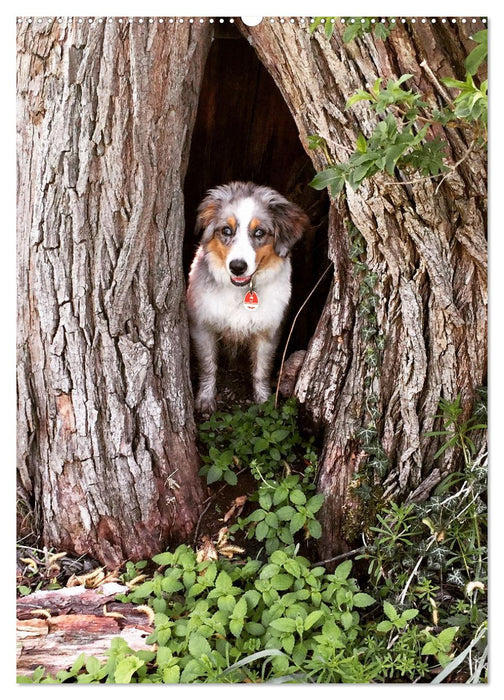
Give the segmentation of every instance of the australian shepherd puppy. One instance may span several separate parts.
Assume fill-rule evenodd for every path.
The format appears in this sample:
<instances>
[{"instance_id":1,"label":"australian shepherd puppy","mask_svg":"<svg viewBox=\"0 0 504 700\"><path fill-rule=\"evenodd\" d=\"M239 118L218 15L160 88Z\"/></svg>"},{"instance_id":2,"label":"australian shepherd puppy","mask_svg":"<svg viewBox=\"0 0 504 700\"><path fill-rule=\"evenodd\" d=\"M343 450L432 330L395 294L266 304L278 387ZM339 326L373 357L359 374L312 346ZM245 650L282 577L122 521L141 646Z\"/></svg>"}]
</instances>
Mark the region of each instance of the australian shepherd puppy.
<instances>
[{"instance_id":1,"label":"australian shepherd puppy","mask_svg":"<svg viewBox=\"0 0 504 700\"><path fill-rule=\"evenodd\" d=\"M210 413L215 410L216 382L219 340L227 346L247 345L249 349L255 402L263 403L271 393L270 376L272 363L279 339L280 329L291 295L291 273L290 250L309 225L308 218L301 208L290 202L273 189L248 182L235 182L210 190L198 208L196 230L203 235L190 270L187 297L191 337L199 368L199 384L195 406L200 413Z\"/></svg>"}]
</instances>

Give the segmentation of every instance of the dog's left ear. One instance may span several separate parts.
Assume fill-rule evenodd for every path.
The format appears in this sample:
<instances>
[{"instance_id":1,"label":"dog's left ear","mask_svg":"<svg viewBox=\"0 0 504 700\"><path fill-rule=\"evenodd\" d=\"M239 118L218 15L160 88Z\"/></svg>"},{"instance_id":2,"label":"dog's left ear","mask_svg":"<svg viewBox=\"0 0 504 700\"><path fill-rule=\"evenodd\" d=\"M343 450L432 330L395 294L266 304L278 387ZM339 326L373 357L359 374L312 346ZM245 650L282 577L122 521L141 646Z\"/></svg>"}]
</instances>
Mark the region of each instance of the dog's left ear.
<instances>
[{"instance_id":1,"label":"dog's left ear","mask_svg":"<svg viewBox=\"0 0 504 700\"><path fill-rule=\"evenodd\" d=\"M215 200L211 195L208 195L201 203L198 208L195 230L195 235L201 236L201 242L207 242L213 237L215 215L217 207Z\"/></svg>"},{"instance_id":2,"label":"dog's left ear","mask_svg":"<svg viewBox=\"0 0 504 700\"><path fill-rule=\"evenodd\" d=\"M308 217L302 209L297 205L290 202L282 197L279 201L271 201L270 206L273 211L274 215L275 236L274 247L276 254L280 257L286 257L290 252L295 243L300 239L305 231L309 228L310 224Z\"/></svg>"}]
</instances>

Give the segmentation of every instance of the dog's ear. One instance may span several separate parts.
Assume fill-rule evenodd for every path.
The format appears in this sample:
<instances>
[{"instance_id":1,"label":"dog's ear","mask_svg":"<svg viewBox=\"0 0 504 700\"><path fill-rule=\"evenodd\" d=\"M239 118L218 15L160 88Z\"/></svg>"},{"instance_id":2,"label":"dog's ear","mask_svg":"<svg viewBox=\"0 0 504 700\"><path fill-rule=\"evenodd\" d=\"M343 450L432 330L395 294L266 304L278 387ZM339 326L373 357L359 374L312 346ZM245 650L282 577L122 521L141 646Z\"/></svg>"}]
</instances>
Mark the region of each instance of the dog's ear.
<instances>
[{"instance_id":1,"label":"dog's ear","mask_svg":"<svg viewBox=\"0 0 504 700\"><path fill-rule=\"evenodd\" d=\"M275 236L274 247L276 254L280 257L286 257L290 252L295 243L300 239L305 231L309 228L310 224L308 217L302 209L297 205L281 197L271 202L270 207L274 215L274 222Z\"/></svg>"},{"instance_id":2,"label":"dog's ear","mask_svg":"<svg viewBox=\"0 0 504 700\"><path fill-rule=\"evenodd\" d=\"M215 217L217 209L217 203L212 195L207 195L198 207L195 230L195 235L201 236L201 242L208 242L213 236L215 225Z\"/></svg>"}]
</instances>

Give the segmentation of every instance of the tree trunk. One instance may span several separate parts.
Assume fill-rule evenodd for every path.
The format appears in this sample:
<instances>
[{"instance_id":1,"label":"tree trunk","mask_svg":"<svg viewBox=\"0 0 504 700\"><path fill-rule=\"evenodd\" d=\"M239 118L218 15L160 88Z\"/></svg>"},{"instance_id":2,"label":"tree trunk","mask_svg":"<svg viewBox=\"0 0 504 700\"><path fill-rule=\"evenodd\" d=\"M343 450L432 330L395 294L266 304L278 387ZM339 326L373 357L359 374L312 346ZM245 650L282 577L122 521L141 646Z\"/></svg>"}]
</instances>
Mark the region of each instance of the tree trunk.
<instances>
[{"instance_id":1,"label":"tree trunk","mask_svg":"<svg viewBox=\"0 0 504 700\"><path fill-rule=\"evenodd\" d=\"M362 507L350 487L365 459L374 465L369 487L381 498L400 497L422 499L456 463L458 454L450 449L436 462L432 459L438 445L424 433L433 429L440 397L452 400L460 393L467 415L471 411L476 388L485 382L487 357L486 222L486 159L482 151L467 153L471 137L457 129L438 130L446 141L452 164L466 156L455 173L440 184L430 179L402 187L384 175L375 175L355 192L348 188L345 199L332 200L329 236L330 257L334 264L334 278L331 290L297 382L296 393L315 421L325 426L324 446L320 462L319 487L324 492L322 556L328 557L341 552L364 527ZM329 165L321 150L308 150L308 136L315 133L325 138L333 162L347 161L360 132L368 137L376 124L376 115L363 101L346 110L347 99L380 77L398 79L401 74L412 73L414 86L435 107L444 102L446 93L439 81L444 76L465 79L464 59L475 44L467 39L472 32L485 28L483 24L405 22L394 28L385 42L369 34L345 44L342 39L344 26L337 20L332 38L328 41L321 26L310 36L308 18L293 23L264 20L256 28L237 23L280 88L298 127L301 140L318 172ZM364 240L361 255L354 251L361 234ZM365 278L373 284L366 293Z\"/></svg>"},{"instance_id":2,"label":"tree trunk","mask_svg":"<svg viewBox=\"0 0 504 700\"><path fill-rule=\"evenodd\" d=\"M202 492L199 480L188 358L188 339L182 261L184 226L182 189L202 74L211 39L211 24L97 20L73 18L18 23L18 465L22 496L34 504L44 544L71 552L91 554L111 568L127 558L139 560L160 550L168 542L186 539L197 521Z\"/></svg>"}]
</instances>

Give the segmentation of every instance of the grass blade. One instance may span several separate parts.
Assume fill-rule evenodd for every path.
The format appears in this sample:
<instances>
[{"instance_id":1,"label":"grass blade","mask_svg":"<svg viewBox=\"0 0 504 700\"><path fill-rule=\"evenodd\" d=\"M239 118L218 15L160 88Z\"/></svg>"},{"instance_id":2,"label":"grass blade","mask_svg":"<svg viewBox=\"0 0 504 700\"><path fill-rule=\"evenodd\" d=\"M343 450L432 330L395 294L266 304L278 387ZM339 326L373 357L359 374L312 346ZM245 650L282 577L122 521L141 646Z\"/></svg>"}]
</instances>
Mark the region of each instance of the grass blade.
<instances>
[{"instance_id":1,"label":"grass blade","mask_svg":"<svg viewBox=\"0 0 504 700\"><path fill-rule=\"evenodd\" d=\"M231 671L253 662L260 658L276 656L285 656L284 652L277 649L265 649L259 651L244 658L233 664L225 669L222 674L223 675Z\"/></svg>"}]
</instances>

